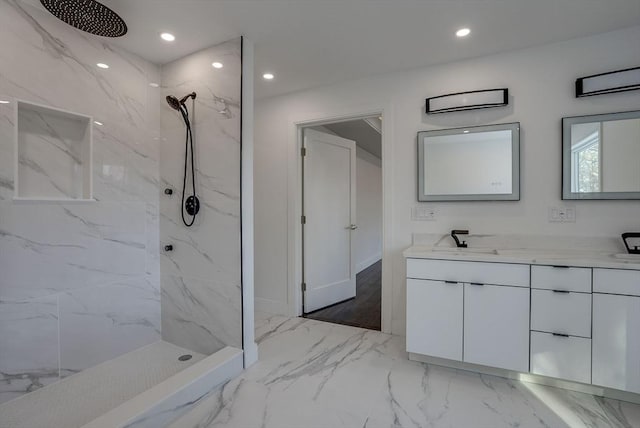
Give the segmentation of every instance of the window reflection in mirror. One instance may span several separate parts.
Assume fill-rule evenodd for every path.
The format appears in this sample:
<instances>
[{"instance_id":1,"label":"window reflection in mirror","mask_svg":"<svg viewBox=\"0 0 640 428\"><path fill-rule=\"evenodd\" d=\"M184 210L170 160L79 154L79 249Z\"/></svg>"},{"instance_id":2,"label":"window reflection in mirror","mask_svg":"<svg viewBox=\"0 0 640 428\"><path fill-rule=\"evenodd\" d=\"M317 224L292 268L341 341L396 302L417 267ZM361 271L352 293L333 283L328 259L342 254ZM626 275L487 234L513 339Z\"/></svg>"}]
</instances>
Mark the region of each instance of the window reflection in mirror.
<instances>
[{"instance_id":1,"label":"window reflection in mirror","mask_svg":"<svg viewBox=\"0 0 640 428\"><path fill-rule=\"evenodd\" d=\"M640 111L614 114L568 118L563 119L564 128L563 143L564 149L563 182L563 199L633 199L640 198Z\"/></svg>"}]
</instances>

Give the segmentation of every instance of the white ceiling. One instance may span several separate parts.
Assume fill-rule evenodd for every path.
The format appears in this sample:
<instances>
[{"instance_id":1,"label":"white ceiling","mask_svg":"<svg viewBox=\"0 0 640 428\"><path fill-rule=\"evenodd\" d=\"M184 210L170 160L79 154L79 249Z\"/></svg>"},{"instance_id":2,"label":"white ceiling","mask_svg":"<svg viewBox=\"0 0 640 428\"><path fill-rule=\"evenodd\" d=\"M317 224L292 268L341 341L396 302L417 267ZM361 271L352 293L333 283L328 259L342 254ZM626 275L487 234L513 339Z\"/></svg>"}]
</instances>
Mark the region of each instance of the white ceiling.
<instances>
[{"instance_id":1,"label":"white ceiling","mask_svg":"<svg viewBox=\"0 0 640 428\"><path fill-rule=\"evenodd\" d=\"M129 34L113 42L157 63L165 63L207 46L244 34L256 43L256 91L259 98L376 74L425 66L589 35L640 24L640 0L102 0L106 4L120 14L128 24ZM472 35L465 39L456 39L454 32L461 27L471 27ZM175 33L177 40L170 44L159 40L159 33L164 31ZM264 71L272 71L277 77L268 83L260 77ZM26 0L33 4L39 0Z\"/></svg>"}]
</instances>

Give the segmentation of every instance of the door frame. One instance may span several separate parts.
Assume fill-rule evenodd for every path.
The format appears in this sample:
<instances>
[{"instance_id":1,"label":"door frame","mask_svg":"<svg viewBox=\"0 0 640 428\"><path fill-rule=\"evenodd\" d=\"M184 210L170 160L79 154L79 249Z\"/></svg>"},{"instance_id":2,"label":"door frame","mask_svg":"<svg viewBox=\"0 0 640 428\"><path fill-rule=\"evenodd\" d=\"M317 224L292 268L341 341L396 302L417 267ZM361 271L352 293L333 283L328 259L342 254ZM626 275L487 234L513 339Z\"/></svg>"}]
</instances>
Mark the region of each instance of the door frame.
<instances>
[{"instance_id":1,"label":"door frame","mask_svg":"<svg viewBox=\"0 0 640 428\"><path fill-rule=\"evenodd\" d=\"M288 235L287 266L288 312L291 316L301 316L303 312L302 303L302 229L301 225L302 207L302 162L301 149L303 145L303 128L360 119L377 115L383 117L382 126L382 216L383 220L382 231L382 278L381 326L382 332L391 333L392 327L392 262L393 247L392 220L393 196L392 192L393 180L393 139L393 106L389 104L364 106L329 110L323 112L300 114L296 117L290 117L288 121L288 148L287 229Z\"/></svg>"}]
</instances>

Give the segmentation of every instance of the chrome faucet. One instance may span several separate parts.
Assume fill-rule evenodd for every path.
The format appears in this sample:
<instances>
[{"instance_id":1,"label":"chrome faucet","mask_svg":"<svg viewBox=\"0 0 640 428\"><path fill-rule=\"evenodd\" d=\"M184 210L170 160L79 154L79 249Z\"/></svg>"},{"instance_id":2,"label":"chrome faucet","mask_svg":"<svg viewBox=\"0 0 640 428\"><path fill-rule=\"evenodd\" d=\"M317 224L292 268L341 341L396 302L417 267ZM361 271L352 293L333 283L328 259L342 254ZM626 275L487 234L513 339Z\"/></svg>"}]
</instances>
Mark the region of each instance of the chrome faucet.
<instances>
[{"instance_id":1,"label":"chrome faucet","mask_svg":"<svg viewBox=\"0 0 640 428\"><path fill-rule=\"evenodd\" d=\"M466 242L467 241L462 241L461 243L457 235L468 235L470 231L466 230L451 230L451 235L455 242L457 247L460 248L467 248L468 246Z\"/></svg>"}]
</instances>

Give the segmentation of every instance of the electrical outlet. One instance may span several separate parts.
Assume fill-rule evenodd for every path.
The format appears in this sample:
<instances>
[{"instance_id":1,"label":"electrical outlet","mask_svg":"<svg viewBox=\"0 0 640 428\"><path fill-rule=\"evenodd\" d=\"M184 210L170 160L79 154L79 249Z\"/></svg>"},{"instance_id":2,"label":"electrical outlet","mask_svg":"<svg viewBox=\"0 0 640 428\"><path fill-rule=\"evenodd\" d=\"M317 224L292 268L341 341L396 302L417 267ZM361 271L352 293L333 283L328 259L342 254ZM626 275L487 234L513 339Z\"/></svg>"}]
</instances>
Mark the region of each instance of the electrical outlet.
<instances>
[{"instance_id":1,"label":"electrical outlet","mask_svg":"<svg viewBox=\"0 0 640 428\"><path fill-rule=\"evenodd\" d=\"M436 211L435 207L425 206L415 206L412 210L412 220L419 221L436 221Z\"/></svg>"},{"instance_id":2,"label":"electrical outlet","mask_svg":"<svg viewBox=\"0 0 640 428\"><path fill-rule=\"evenodd\" d=\"M576 207L549 207L548 214L548 221L558 223L576 223Z\"/></svg>"}]
</instances>

